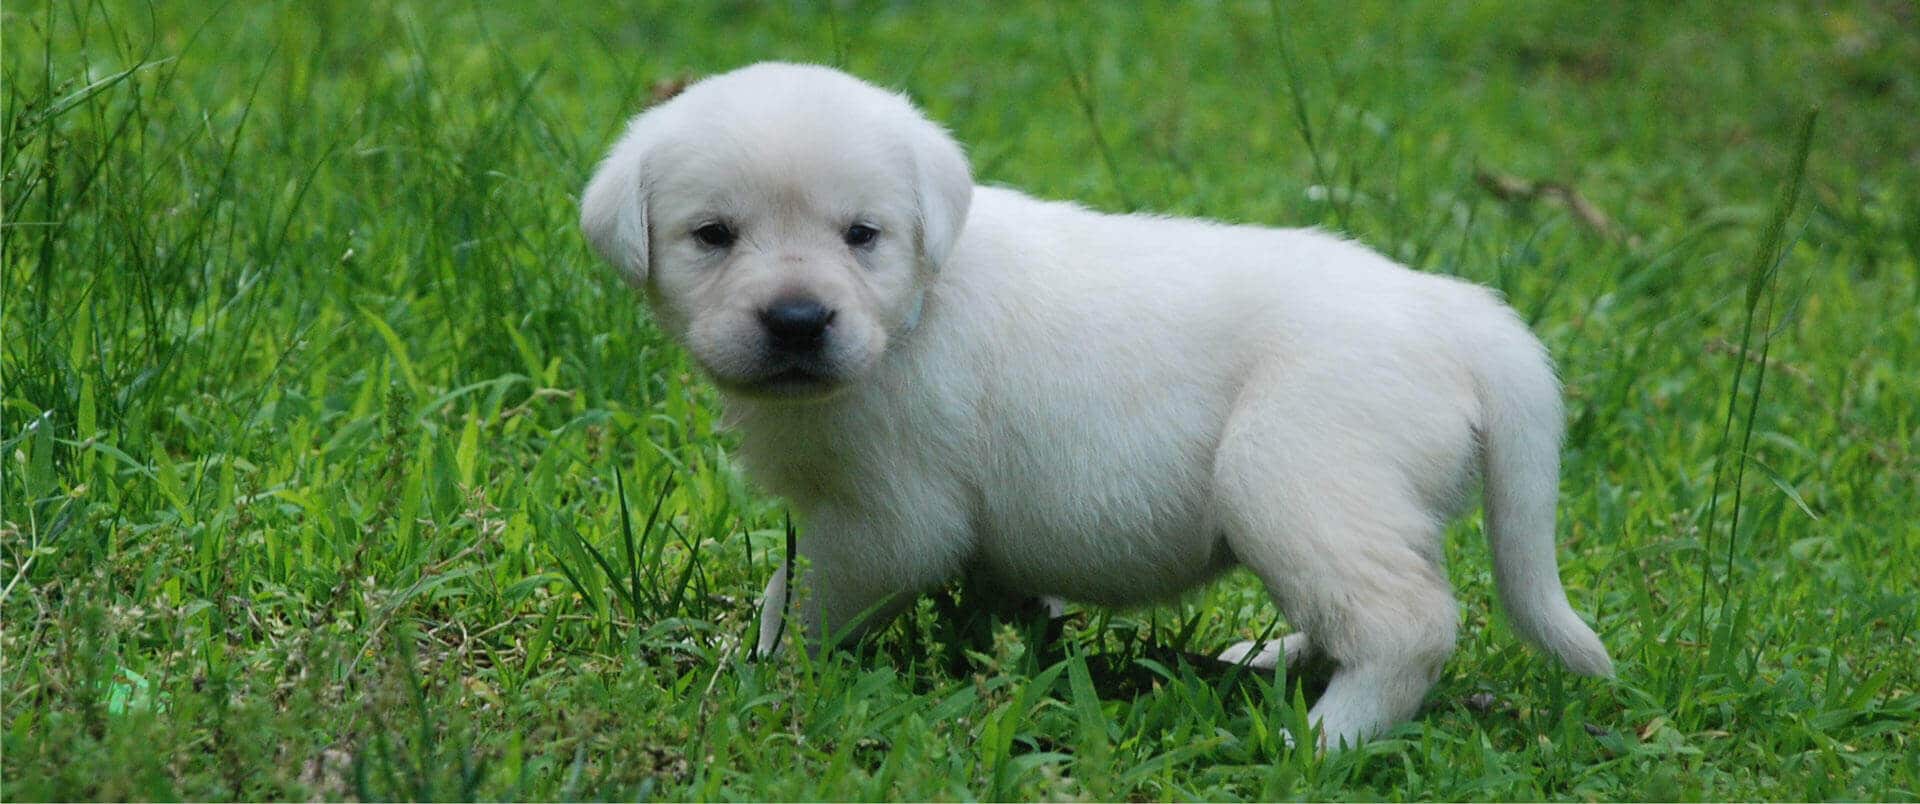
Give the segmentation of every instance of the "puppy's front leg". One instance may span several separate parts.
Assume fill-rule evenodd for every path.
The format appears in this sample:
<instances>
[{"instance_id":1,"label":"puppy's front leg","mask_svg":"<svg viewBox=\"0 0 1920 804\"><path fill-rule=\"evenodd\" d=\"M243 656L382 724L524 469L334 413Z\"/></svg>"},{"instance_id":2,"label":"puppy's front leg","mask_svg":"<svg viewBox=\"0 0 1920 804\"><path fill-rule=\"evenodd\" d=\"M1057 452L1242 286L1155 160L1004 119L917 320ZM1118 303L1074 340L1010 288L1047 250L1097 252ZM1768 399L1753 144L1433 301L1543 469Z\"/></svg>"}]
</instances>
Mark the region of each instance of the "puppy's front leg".
<instances>
[{"instance_id":1,"label":"puppy's front leg","mask_svg":"<svg viewBox=\"0 0 1920 804\"><path fill-rule=\"evenodd\" d=\"M800 541L798 553L807 560L804 568L796 564L783 564L771 577L763 593L759 633L755 656L766 657L778 652L787 632L795 632L804 642L810 656L817 656L821 649L853 641L870 629L888 622L913 599L912 586L889 582L891 573L875 572L852 551L843 548L834 535Z\"/></svg>"}]
</instances>

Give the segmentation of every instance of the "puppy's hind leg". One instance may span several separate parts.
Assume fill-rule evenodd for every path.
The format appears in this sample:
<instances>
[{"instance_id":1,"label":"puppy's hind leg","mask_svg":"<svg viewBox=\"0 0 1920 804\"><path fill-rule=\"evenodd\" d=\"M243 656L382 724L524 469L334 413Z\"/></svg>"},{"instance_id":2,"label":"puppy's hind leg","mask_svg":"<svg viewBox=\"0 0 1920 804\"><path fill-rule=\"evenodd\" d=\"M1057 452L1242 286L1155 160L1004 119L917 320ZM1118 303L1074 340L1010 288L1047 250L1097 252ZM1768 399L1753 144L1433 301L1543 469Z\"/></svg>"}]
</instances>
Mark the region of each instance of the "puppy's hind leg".
<instances>
[{"instance_id":1,"label":"puppy's hind leg","mask_svg":"<svg viewBox=\"0 0 1920 804\"><path fill-rule=\"evenodd\" d=\"M1390 458L1364 436L1328 422L1302 423L1313 411L1269 397L1236 412L1216 457L1216 502L1230 548L1262 581L1300 635L1281 649L1290 660L1324 659L1334 667L1328 686L1310 712L1326 746L1355 745L1413 717L1453 650L1458 616L1449 585L1436 562L1440 524Z\"/></svg>"}]
</instances>

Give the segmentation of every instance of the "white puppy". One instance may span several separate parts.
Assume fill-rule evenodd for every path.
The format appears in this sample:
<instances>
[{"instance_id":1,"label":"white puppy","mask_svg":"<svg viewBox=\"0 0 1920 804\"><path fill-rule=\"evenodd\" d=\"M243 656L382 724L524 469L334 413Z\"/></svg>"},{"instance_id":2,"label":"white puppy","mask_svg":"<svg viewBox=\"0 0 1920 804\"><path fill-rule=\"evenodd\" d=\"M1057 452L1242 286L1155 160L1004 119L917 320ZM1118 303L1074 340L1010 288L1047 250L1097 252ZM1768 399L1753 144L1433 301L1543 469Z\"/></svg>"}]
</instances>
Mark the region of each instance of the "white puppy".
<instances>
[{"instance_id":1,"label":"white puppy","mask_svg":"<svg viewBox=\"0 0 1920 804\"><path fill-rule=\"evenodd\" d=\"M1051 596L1116 607L1170 600L1238 565L1255 572L1297 631L1281 649L1244 644L1226 654L1264 664L1313 656L1332 662L1333 677L1311 714L1328 744L1355 743L1412 717L1454 648L1458 614L1443 567L1441 532L1484 472L1487 526L1499 588L1514 628L1582 674L1610 674L1606 649L1569 606L1558 577L1553 539L1562 412L1555 376L1539 341L1490 290L1410 270L1360 246L1323 233L1096 212L973 183L960 147L902 97L825 67L762 63L705 80L635 118L584 191L581 222L594 247L645 292L660 326L685 346L721 389L750 473L803 514L806 578L797 580L799 621L815 646L881 621L922 592L967 572L1012 596ZM785 573L770 584L761 650L774 649Z\"/></svg>"}]
</instances>

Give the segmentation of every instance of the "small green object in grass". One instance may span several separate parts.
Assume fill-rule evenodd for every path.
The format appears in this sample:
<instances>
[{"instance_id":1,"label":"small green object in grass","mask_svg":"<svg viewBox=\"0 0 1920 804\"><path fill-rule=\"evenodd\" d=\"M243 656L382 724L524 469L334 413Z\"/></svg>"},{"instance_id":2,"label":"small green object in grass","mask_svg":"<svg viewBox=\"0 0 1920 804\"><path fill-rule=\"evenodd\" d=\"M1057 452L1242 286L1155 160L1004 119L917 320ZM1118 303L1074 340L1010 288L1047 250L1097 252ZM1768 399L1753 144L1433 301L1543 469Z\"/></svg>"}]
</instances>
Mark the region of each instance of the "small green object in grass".
<instances>
[{"instance_id":1,"label":"small green object in grass","mask_svg":"<svg viewBox=\"0 0 1920 804\"><path fill-rule=\"evenodd\" d=\"M122 715L132 711L148 710L165 712L165 696L155 697L151 691L151 682L138 673L124 667L118 669L109 690L107 705L109 714Z\"/></svg>"}]
</instances>

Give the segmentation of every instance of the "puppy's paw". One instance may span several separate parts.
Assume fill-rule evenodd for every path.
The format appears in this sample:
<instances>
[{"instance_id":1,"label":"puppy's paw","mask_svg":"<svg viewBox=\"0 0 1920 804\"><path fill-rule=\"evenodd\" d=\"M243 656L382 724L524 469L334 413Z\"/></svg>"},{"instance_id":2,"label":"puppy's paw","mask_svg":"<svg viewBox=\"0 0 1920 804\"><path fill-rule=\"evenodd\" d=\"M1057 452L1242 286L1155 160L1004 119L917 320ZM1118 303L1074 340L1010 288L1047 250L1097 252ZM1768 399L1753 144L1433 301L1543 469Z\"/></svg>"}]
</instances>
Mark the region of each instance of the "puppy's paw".
<instances>
[{"instance_id":1,"label":"puppy's paw","mask_svg":"<svg viewBox=\"0 0 1920 804\"><path fill-rule=\"evenodd\" d=\"M1281 651L1279 643L1262 643L1251 641L1242 641L1231 646L1220 653L1217 657L1220 661L1232 664L1245 664L1256 669L1268 670L1275 669Z\"/></svg>"},{"instance_id":2,"label":"puppy's paw","mask_svg":"<svg viewBox=\"0 0 1920 804\"><path fill-rule=\"evenodd\" d=\"M1062 598L1050 596L1042 596L1036 599L1039 606L1049 620L1055 620L1065 617L1067 612L1067 602Z\"/></svg>"},{"instance_id":3,"label":"puppy's paw","mask_svg":"<svg viewBox=\"0 0 1920 804\"><path fill-rule=\"evenodd\" d=\"M771 577L763 593L757 641L748 655L749 661L765 660L778 653L785 632L789 605L788 582L788 566L782 566Z\"/></svg>"},{"instance_id":4,"label":"puppy's paw","mask_svg":"<svg viewBox=\"0 0 1920 804\"><path fill-rule=\"evenodd\" d=\"M1305 633L1288 634L1278 642L1259 643L1252 641L1244 641L1231 646L1217 656L1220 661L1236 664L1244 663L1253 668L1264 670L1275 670L1283 663L1289 667L1300 667L1311 655L1310 643Z\"/></svg>"}]
</instances>

